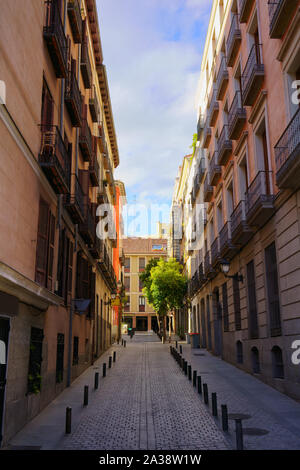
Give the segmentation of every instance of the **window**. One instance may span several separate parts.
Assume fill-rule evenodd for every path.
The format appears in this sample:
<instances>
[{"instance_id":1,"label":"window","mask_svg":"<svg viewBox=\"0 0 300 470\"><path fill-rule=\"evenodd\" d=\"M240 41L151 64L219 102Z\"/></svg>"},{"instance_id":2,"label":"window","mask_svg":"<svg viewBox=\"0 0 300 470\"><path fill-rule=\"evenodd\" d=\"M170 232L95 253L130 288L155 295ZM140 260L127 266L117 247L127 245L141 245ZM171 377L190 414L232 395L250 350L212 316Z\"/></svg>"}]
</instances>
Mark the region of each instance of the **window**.
<instances>
[{"instance_id":1,"label":"window","mask_svg":"<svg viewBox=\"0 0 300 470\"><path fill-rule=\"evenodd\" d=\"M228 304L227 285L226 281L222 286L222 292L223 308L224 326L224 332L228 332L229 330L229 321Z\"/></svg>"},{"instance_id":2,"label":"window","mask_svg":"<svg viewBox=\"0 0 300 470\"><path fill-rule=\"evenodd\" d=\"M243 346L242 342L238 340L236 343L236 360L238 364L243 364Z\"/></svg>"},{"instance_id":3,"label":"window","mask_svg":"<svg viewBox=\"0 0 300 470\"><path fill-rule=\"evenodd\" d=\"M124 306L124 310L125 312L129 312L130 310L130 297L131 296L127 295L127 301L125 305Z\"/></svg>"},{"instance_id":4,"label":"window","mask_svg":"<svg viewBox=\"0 0 300 470\"><path fill-rule=\"evenodd\" d=\"M73 341L73 365L77 365L79 361L79 338L76 336L74 336Z\"/></svg>"},{"instance_id":5,"label":"window","mask_svg":"<svg viewBox=\"0 0 300 470\"><path fill-rule=\"evenodd\" d=\"M90 351L89 344L89 340L87 337L85 340L85 363L88 363L89 361Z\"/></svg>"},{"instance_id":6,"label":"window","mask_svg":"<svg viewBox=\"0 0 300 470\"><path fill-rule=\"evenodd\" d=\"M128 257L125 258L124 271L126 272L130 272L130 258Z\"/></svg>"},{"instance_id":7,"label":"window","mask_svg":"<svg viewBox=\"0 0 300 470\"><path fill-rule=\"evenodd\" d=\"M254 262L253 260L247 264L247 278L248 294L249 316L248 322L249 334L250 339L258 338L259 334L258 327L257 304L256 299L256 290L255 277Z\"/></svg>"},{"instance_id":8,"label":"window","mask_svg":"<svg viewBox=\"0 0 300 470\"><path fill-rule=\"evenodd\" d=\"M57 294L63 298L66 305L70 305L72 294L73 267L73 262L74 246L72 241L67 237L65 228L60 233L59 241L58 258L57 278L58 284Z\"/></svg>"},{"instance_id":9,"label":"window","mask_svg":"<svg viewBox=\"0 0 300 470\"><path fill-rule=\"evenodd\" d=\"M277 270L276 249L274 242L266 248L265 252L266 272L267 288L268 306L270 321L270 330L271 336L276 336L281 335L281 327L280 306L279 299L278 276Z\"/></svg>"},{"instance_id":10,"label":"window","mask_svg":"<svg viewBox=\"0 0 300 470\"><path fill-rule=\"evenodd\" d=\"M220 201L220 202L217 206L217 218L218 232L220 232L224 224L223 216L222 201Z\"/></svg>"},{"instance_id":11,"label":"window","mask_svg":"<svg viewBox=\"0 0 300 470\"><path fill-rule=\"evenodd\" d=\"M231 180L231 182L227 188L226 191L227 209L227 220L229 220L234 208L233 188L233 183Z\"/></svg>"},{"instance_id":12,"label":"window","mask_svg":"<svg viewBox=\"0 0 300 470\"><path fill-rule=\"evenodd\" d=\"M240 191L240 200L244 200L245 198L245 194L247 190L248 186L248 171L247 167L246 156L244 156L244 157L238 168L239 189Z\"/></svg>"},{"instance_id":13,"label":"window","mask_svg":"<svg viewBox=\"0 0 300 470\"><path fill-rule=\"evenodd\" d=\"M240 300L240 295L239 284L238 280L234 278L233 281L233 292L234 308L235 322L235 326L236 330L241 330L241 319Z\"/></svg>"},{"instance_id":14,"label":"window","mask_svg":"<svg viewBox=\"0 0 300 470\"><path fill-rule=\"evenodd\" d=\"M90 273L88 261L83 257L82 252L78 252L77 255L76 279L76 298L81 299L89 299L89 273Z\"/></svg>"},{"instance_id":15,"label":"window","mask_svg":"<svg viewBox=\"0 0 300 470\"><path fill-rule=\"evenodd\" d=\"M144 312L145 310L145 297L141 296L139 296L139 312Z\"/></svg>"},{"instance_id":16,"label":"window","mask_svg":"<svg viewBox=\"0 0 300 470\"><path fill-rule=\"evenodd\" d=\"M57 338L57 348L56 369L56 383L60 383L63 381L64 363L64 334L58 333Z\"/></svg>"},{"instance_id":17,"label":"window","mask_svg":"<svg viewBox=\"0 0 300 470\"><path fill-rule=\"evenodd\" d=\"M42 329L31 327L30 350L29 364L28 375L28 393L38 394L41 389L41 373L42 355L43 339L44 337Z\"/></svg>"},{"instance_id":18,"label":"window","mask_svg":"<svg viewBox=\"0 0 300 470\"><path fill-rule=\"evenodd\" d=\"M204 348L206 348L206 330L205 311L205 302L203 298L201 301L201 333L202 331L201 338L201 346Z\"/></svg>"},{"instance_id":19,"label":"window","mask_svg":"<svg viewBox=\"0 0 300 470\"><path fill-rule=\"evenodd\" d=\"M206 301L207 315L207 324L208 342L208 349L211 350L212 348L212 342L211 329L210 312L210 298L208 294L207 297Z\"/></svg>"},{"instance_id":20,"label":"window","mask_svg":"<svg viewBox=\"0 0 300 470\"><path fill-rule=\"evenodd\" d=\"M278 346L274 346L271 351L272 355L272 367L273 377L275 378L279 378L283 379L284 377L284 366L283 362L282 351Z\"/></svg>"},{"instance_id":21,"label":"window","mask_svg":"<svg viewBox=\"0 0 300 470\"><path fill-rule=\"evenodd\" d=\"M145 258L139 258L139 271L141 271L139 272L144 271L145 267Z\"/></svg>"},{"instance_id":22,"label":"window","mask_svg":"<svg viewBox=\"0 0 300 470\"><path fill-rule=\"evenodd\" d=\"M251 350L252 371L252 373L259 374L260 372L260 368L259 353L258 349L255 347L254 346Z\"/></svg>"},{"instance_id":23,"label":"window","mask_svg":"<svg viewBox=\"0 0 300 470\"><path fill-rule=\"evenodd\" d=\"M141 279L139 277L139 291L142 292L143 287L143 283Z\"/></svg>"},{"instance_id":24,"label":"window","mask_svg":"<svg viewBox=\"0 0 300 470\"><path fill-rule=\"evenodd\" d=\"M46 82L43 83L42 100L41 120L42 128L42 132L50 131L53 124L53 119L54 103L48 87L46 83Z\"/></svg>"},{"instance_id":25,"label":"window","mask_svg":"<svg viewBox=\"0 0 300 470\"><path fill-rule=\"evenodd\" d=\"M39 214L37 238L36 257L35 278L36 282L42 286L52 290L53 286L53 264L54 252L55 230L55 218L52 214L48 204L41 198L39 206Z\"/></svg>"},{"instance_id":26,"label":"window","mask_svg":"<svg viewBox=\"0 0 300 470\"><path fill-rule=\"evenodd\" d=\"M125 291L127 291L125 292L130 291L130 276L125 276L124 279Z\"/></svg>"}]
</instances>

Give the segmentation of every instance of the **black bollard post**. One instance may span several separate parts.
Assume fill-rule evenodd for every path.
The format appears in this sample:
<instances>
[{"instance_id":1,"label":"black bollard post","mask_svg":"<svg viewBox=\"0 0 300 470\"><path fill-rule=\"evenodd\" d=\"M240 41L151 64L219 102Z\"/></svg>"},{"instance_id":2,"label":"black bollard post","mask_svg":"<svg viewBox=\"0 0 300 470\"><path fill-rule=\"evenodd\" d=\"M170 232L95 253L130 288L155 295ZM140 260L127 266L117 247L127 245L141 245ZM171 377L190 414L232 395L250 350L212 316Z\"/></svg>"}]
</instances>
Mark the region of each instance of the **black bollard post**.
<instances>
[{"instance_id":1,"label":"black bollard post","mask_svg":"<svg viewBox=\"0 0 300 470\"><path fill-rule=\"evenodd\" d=\"M88 404L88 398L89 388L86 384L84 387L84 406L87 406Z\"/></svg>"},{"instance_id":2,"label":"black bollard post","mask_svg":"<svg viewBox=\"0 0 300 470\"><path fill-rule=\"evenodd\" d=\"M182 357L181 365L182 369L183 373L184 371L184 358Z\"/></svg>"},{"instance_id":3,"label":"black bollard post","mask_svg":"<svg viewBox=\"0 0 300 470\"><path fill-rule=\"evenodd\" d=\"M112 358L113 357L109 356L109 368L111 368L112 364Z\"/></svg>"},{"instance_id":4,"label":"black bollard post","mask_svg":"<svg viewBox=\"0 0 300 470\"><path fill-rule=\"evenodd\" d=\"M172 346L170 346L170 354L172 354Z\"/></svg>"},{"instance_id":5,"label":"black bollard post","mask_svg":"<svg viewBox=\"0 0 300 470\"><path fill-rule=\"evenodd\" d=\"M113 362L116 362L116 351L114 351L113 354Z\"/></svg>"},{"instance_id":6,"label":"black bollard post","mask_svg":"<svg viewBox=\"0 0 300 470\"><path fill-rule=\"evenodd\" d=\"M117 343L119 346L119 340L118 338Z\"/></svg>"},{"instance_id":7,"label":"black bollard post","mask_svg":"<svg viewBox=\"0 0 300 470\"><path fill-rule=\"evenodd\" d=\"M198 384L197 382L198 388L198 392L201 396L202 394L202 381L201 376L198 376L197 380Z\"/></svg>"},{"instance_id":8,"label":"black bollard post","mask_svg":"<svg viewBox=\"0 0 300 470\"><path fill-rule=\"evenodd\" d=\"M126 347L126 340L124 340L124 347Z\"/></svg>"},{"instance_id":9,"label":"black bollard post","mask_svg":"<svg viewBox=\"0 0 300 470\"><path fill-rule=\"evenodd\" d=\"M218 416L217 405L217 395L214 391L214 393L212 393L212 414L215 418L216 417Z\"/></svg>"},{"instance_id":10,"label":"black bollard post","mask_svg":"<svg viewBox=\"0 0 300 470\"><path fill-rule=\"evenodd\" d=\"M176 339L176 349L178 349L178 341Z\"/></svg>"},{"instance_id":11,"label":"black bollard post","mask_svg":"<svg viewBox=\"0 0 300 470\"><path fill-rule=\"evenodd\" d=\"M197 372L195 369L193 372L193 386L196 387L197 377Z\"/></svg>"},{"instance_id":12,"label":"black bollard post","mask_svg":"<svg viewBox=\"0 0 300 470\"><path fill-rule=\"evenodd\" d=\"M188 367L188 364L186 360L185 359L184 368L185 375L187 375L188 369L187 365Z\"/></svg>"},{"instance_id":13,"label":"black bollard post","mask_svg":"<svg viewBox=\"0 0 300 470\"><path fill-rule=\"evenodd\" d=\"M72 412L72 408L68 407L66 409L66 420L65 433L67 434L71 434L71 426Z\"/></svg>"},{"instance_id":14,"label":"black bollard post","mask_svg":"<svg viewBox=\"0 0 300 470\"><path fill-rule=\"evenodd\" d=\"M103 377L106 377L106 363L103 363Z\"/></svg>"},{"instance_id":15,"label":"black bollard post","mask_svg":"<svg viewBox=\"0 0 300 470\"><path fill-rule=\"evenodd\" d=\"M95 373L94 386L95 390L98 389L99 379L99 373L97 372Z\"/></svg>"},{"instance_id":16,"label":"black bollard post","mask_svg":"<svg viewBox=\"0 0 300 470\"><path fill-rule=\"evenodd\" d=\"M122 339L121 345L123 346L124 340Z\"/></svg>"},{"instance_id":17,"label":"black bollard post","mask_svg":"<svg viewBox=\"0 0 300 470\"><path fill-rule=\"evenodd\" d=\"M192 376L192 368L190 364L188 367L188 378L191 382Z\"/></svg>"},{"instance_id":18,"label":"black bollard post","mask_svg":"<svg viewBox=\"0 0 300 470\"><path fill-rule=\"evenodd\" d=\"M227 405L221 405L222 415L222 427L223 431L228 431L228 418Z\"/></svg>"},{"instance_id":19,"label":"black bollard post","mask_svg":"<svg viewBox=\"0 0 300 470\"><path fill-rule=\"evenodd\" d=\"M236 431L236 446L237 450L243 450L243 437L242 420L240 419L235 419Z\"/></svg>"},{"instance_id":20,"label":"black bollard post","mask_svg":"<svg viewBox=\"0 0 300 470\"><path fill-rule=\"evenodd\" d=\"M203 383L203 389L204 403L207 404L209 403L208 394L208 387L206 383Z\"/></svg>"},{"instance_id":21,"label":"black bollard post","mask_svg":"<svg viewBox=\"0 0 300 470\"><path fill-rule=\"evenodd\" d=\"M182 355L182 346L180 344L180 352Z\"/></svg>"}]
</instances>

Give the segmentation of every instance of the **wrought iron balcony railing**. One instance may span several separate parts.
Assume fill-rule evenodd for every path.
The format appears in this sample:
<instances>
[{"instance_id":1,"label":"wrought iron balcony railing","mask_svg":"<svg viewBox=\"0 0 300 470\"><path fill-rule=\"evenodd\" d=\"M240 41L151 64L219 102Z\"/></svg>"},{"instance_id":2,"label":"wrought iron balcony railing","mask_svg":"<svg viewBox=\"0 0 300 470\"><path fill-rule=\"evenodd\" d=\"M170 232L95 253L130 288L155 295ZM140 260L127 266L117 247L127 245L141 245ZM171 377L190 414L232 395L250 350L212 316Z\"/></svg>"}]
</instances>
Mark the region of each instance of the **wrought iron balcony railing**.
<instances>
[{"instance_id":1,"label":"wrought iron balcony railing","mask_svg":"<svg viewBox=\"0 0 300 470\"><path fill-rule=\"evenodd\" d=\"M216 266L220 259L219 241L219 237L216 237L211 246L211 263L213 267Z\"/></svg>"},{"instance_id":2,"label":"wrought iron balcony railing","mask_svg":"<svg viewBox=\"0 0 300 470\"><path fill-rule=\"evenodd\" d=\"M298 4L296 0L268 0L269 17L270 27L270 38L281 38L286 30L296 9Z\"/></svg>"},{"instance_id":3,"label":"wrought iron balcony railing","mask_svg":"<svg viewBox=\"0 0 300 470\"><path fill-rule=\"evenodd\" d=\"M67 194L70 190L70 179L71 159L67 149L57 126L41 125L41 146L39 156L39 162L51 185L58 194Z\"/></svg>"},{"instance_id":4,"label":"wrought iron balcony railing","mask_svg":"<svg viewBox=\"0 0 300 470\"><path fill-rule=\"evenodd\" d=\"M228 124L229 138L234 140L238 139L241 133L243 127L246 121L246 111L242 104L242 98L241 91L237 91L231 104L228 115Z\"/></svg>"},{"instance_id":5,"label":"wrought iron balcony railing","mask_svg":"<svg viewBox=\"0 0 300 470\"><path fill-rule=\"evenodd\" d=\"M78 0L68 0L68 7L67 5L69 19L72 31L72 32L74 43L78 44L81 43L82 39L82 20L80 7L79 2Z\"/></svg>"},{"instance_id":6,"label":"wrought iron balcony railing","mask_svg":"<svg viewBox=\"0 0 300 470\"><path fill-rule=\"evenodd\" d=\"M218 116L219 110L219 104L217 98L217 90L214 88L211 95L209 109L209 125L213 127L215 124Z\"/></svg>"},{"instance_id":7,"label":"wrought iron balcony railing","mask_svg":"<svg viewBox=\"0 0 300 470\"><path fill-rule=\"evenodd\" d=\"M207 116L205 123L205 125L203 133L203 146L206 150L210 144L211 138L212 133L211 128L209 124L209 116Z\"/></svg>"},{"instance_id":8,"label":"wrought iron balcony railing","mask_svg":"<svg viewBox=\"0 0 300 470\"><path fill-rule=\"evenodd\" d=\"M255 0L239 0L239 8L240 22L243 23L247 22L249 18L252 8L255 2Z\"/></svg>"},{"instance_id":9,"label":"wrought iron balcony railing","mask_svg":"<svg viewBox=\"0 0 300 470\"><path fill-rule=\"evenodd\" d=\"M68 211L74 223L78 223L83 222L84 218L84 194L78 178L76 174L72 174L71 193L66 195L64 202L65 207Z\"/></svg>"},{"instance_id":10,"label":"wrought iron balcony railing","mask_svg":"<svg viewBox=\"0 0 300 470\"><path fill-rule=\"evenodd\" d=\"M219 137L218 142L218 164L221 165L226 165L227 162L231 154L232 150L232 142L230 138L229 139L228 125L224 125Z\"/></svg>"},{"instance_id":11,"label":"wrought iron balcony railing","mask_svg":"<svg viewBox=\"0 0 300 470\"><path fill-rule=\"evenodd\" d=\"M79 231L82 237L88 245L93 244L95 239L96 233L96 228L95 221L93 217L90 209L89 204L85 204L84 207L84 220L83 222L79 224Z\"/></svg>"},{"instance_id":12,"label":"wrought iron balcony railing","mask_svg":"<svg viewBox=\"0 0 300 470\"><path fill-rule=\"evenodd\" d=\"M65 100L71 120L72 124L76 127L80 127L81 125L82 100L82 97L79 88L75 72L75 66L72 71L71 67L70 70L69 68L65 88Z\"/></svg>"},{"instance_id":13,"label":"wrought iron balcony railing","mask_svg":"<svg viewBox=\"0 0 300 470\"><path fill-rule=\"evenodd\" d=\"M224 96L229 79L229 75L227 65L226 57L223 54L220 64L217 75L216 86L217 93L216 96L217 100L222 100Z\"/></svg>"},{"instance_id":14,"label":"wrought iron balcony railing","mask_svg":"<svg viewBox=\"0 0 300 470\"><path fill-rule=\"evenodd\" d=\"M248 106L252 106L259 92L264 79L264 66L262 60L262 44L253 44L252 48L251 48L247 62L243 71L241 79L242 85L242 92L243 104Z\"/></svg>"},{"instance_id":15,"label":"wrought iron balcony railing","mask_svg":"<svg viewBox=\"0 0 300 470\"><path fill-rule=\"evenodd\" d=\"M247 220L250 225L260 226L264 224L274 212L274 196L272 193L272 171L259 171L254 179L250 185L246 193L246 212Z\"/></svg>"},{"instance_id":16,"label":"wrought iron balcony railing","mask_svg":"<svg viewBox=\"0 0 300 470\"><path fill-rule=\"evenodd\" d=\"M92 72L90 60L88 50L88 44L87 42L83 42L81 46L81 70L84 83L86 89L90 89L92 86Z\"/></svg>"},{"instance_id":17,"label":"wrought iron balcony railing","mask_svg":"<svg viewBox=\"0 0 300 470\"><path fill-rule=\"evenodd\" d=\"M204 202L210 202L212 198L213 194L213 185L212 187L209 183L209 173L206 173L206 175L204 181Z\"/></svg>"},{"instance_id":18,"label":"wrought iron balcony railing","mask_svg":"<svg viewBox=\"0 0 300 470\"><path fill-rule=\"evenodd\" d=\"M83 157L85 161L91 161L93 152L92 138L92 134L91 133L90 128L86 119L82 119L82 126L80 130L79 140L79 144L82 152Z\"/></svg>"},{"instance_id":19,"label":"wrought iron balcony railing","mask_svg":"<svg viewBox=\"0 0 300 470\"><path fill-rule=\"evenodd\" d=\"M222 169L218 162L218 153L216 150L213 154L209 164L209 175L210 177L209 182L211 186L216 186L216 185L222 174Z\"/></svg>"},{"instance_id":20,"label":"wrought iron balcony railing","mask_svg":"<svg viewBox=\"0 0 300 470\"><path fill-rule=\"evenodd\" d=\"M241 43L241 31L239 25L238 15L234 14L232 18L231 24L228 36L226 42L226 50L227 64L230 68L231 67L233 66Z\"/></svg>"},{"instance_id":21,"label":"wrought iron balcony railing","mask_svg":"<svg viewBox=\"0 0 300 470\"><path fill-rule=\"evenodd\" d=\"M96 92L96 89L95 84L91 89L90 91L89 106L93 122L98 122L99 116L99 110L100 110Z\"/></svg>"},{"instance_id":22,"label":"wrought iron balcony railing","mask_svg":"<svg viewBox=\"0 0 300 470\"><path fill-rule=\"evenodd\" d=\"M197 138L199 142L201 135L204 128L204 119L203 115L200 115L198 120L197 127Z\"/></svg>"},{"instance_id":23,"label":"wrought iron balcony railing","mask_svg":"<svg viewBox=\"0 0 300 470\"><path fill-rule=\"evenodd\" d=\"M45 0L45 22L43 30L44 38L46 42L49 54L51 58L57 78L66 78L67 74L67 42L61 17L57 2L54 0Z\"/></svg>"},{"instance_id":24,"label":"wrought iron balcony railing","mask_svg":"<svg viewBox=\"0 0 300 470\"><path fill-rule=\"evenodd\" d=\"M290 188L294 189L300 186L300 107L296 112L284 132L275 146L276 175L276 182L279 188Z\"/></svg>"}]
</instances>

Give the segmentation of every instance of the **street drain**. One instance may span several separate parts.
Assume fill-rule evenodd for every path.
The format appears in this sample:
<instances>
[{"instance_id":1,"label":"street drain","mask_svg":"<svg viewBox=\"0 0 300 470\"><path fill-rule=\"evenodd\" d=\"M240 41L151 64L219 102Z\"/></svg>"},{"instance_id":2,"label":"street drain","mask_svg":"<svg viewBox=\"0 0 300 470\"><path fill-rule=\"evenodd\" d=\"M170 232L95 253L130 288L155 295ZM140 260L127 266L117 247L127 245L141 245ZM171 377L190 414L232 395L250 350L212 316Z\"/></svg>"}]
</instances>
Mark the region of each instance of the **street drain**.
<instances>
[{"instance_id":1,"label":"street drain","mask_svg":"<svg viewBox=\"0 0 300 470\"><path fill-rule=\"evenodd\" d=\"M243 428L243 434L251 436L262 436L268 434L269 432L268 430L257 428Z\"/></svg>"},{"instance_id":2,"label":"street drain","mask_svg":"<svg viewBox=\"0 0 300 470\"><path fill-rule=\"evenodd\" d=\"M247 419L251 418L251 415L247 414L237 413L230 413L229 415L228 413L228 418L232 420L239 419L244 420L242 419Z\"/></svg>"}]
</instances>

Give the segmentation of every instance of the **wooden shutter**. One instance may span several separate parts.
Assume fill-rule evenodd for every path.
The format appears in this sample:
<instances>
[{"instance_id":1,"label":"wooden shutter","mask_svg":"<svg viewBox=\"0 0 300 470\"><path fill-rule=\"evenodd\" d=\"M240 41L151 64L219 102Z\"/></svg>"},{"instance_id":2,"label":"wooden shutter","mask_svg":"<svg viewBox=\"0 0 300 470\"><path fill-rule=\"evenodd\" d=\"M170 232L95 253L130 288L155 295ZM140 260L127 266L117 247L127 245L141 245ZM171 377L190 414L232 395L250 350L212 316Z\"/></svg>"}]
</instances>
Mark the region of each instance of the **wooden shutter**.
<instances>
[{"instance_id":1,"label":"wooden shutter","mask_svg":"<svg viewBox=\"0 0 300 470\"><path fill-rule=\"evenodd\" d=\"M36 265L35 274L35 278L36 282L42 286L46 286L47 272L48 243L49 223L49 214L50 212L48 204L43 200L41 198L39 208L39 215L37 237Z\"/></svg>"},{"instance_id":2,"label":"wooden shutter","mask_svg":"<svg viewBox=\"0 0 300 470\"><path fill-rule=\"evenodd\" d=\"M281 326L280 305L279 298L278 275L277 269L276 250L275 244L274 242L265 249L266 270L267 285L268 301L269 312L270 318L270 322L271 336L276 336L281 335Z\"/></svg>"},{"instance_id":3,"label":"wooden shutter","mask_svg":"<svg viewBox=\"0 0 300 470\"><path fill-rule=\"evenodd\" d=\"M50 212L49 217L49 234L48 253L47 274L47 287L49 290L53 290L53 270L54 254L55 232L55 218Z\"/></svg>"},{"instance_id":4,"label":"wooden shutter","mask_svg":"<svg viewBox=\"0 0 300 470\"><path fill-rule=\"evenodd\" d=\"M68 299L68 303L69 305L72 297L72 290L73 270L73 257L74 247L73 242L69 240L68 262L68 266L67 285Z\"/></svg>"},{"instance_id":5,"label":"wooden shutter","mask_svg":"<svg viewBox=\"0 0 300 470\"><path fill-rule=\"evenodd\" d=\"M51 95L47 86L45 82L43 86L42 105L42 114L41 118L42 128L43 131L51 130L51 128L53 124L53 116L54 104Z\"/></svg>"},{"instance_id":6,"label":"wooden shutter","mask_svg":"<svg viewBox=\"0 0 300 470\"><path fill-rule=\"evenodd\" d=\"M258 338L258 322L257 311L256 294L255 275L254 264L253 260L247 264L247 279L248 293L249 315L249 334L251 339Z\"/></svg>"},{"instance_id":7,"label":"wooden shutter","mask_svg":"<svg viewBox=\"0 0 300 470\"><path fill-rule=\"evenodd\" d=\"M91 300L89 308L89 316L92 318L94 318L95 314L95 299L96 291L95 287L96 281L96 275L92 270L92 266L90 266L90 271L89 276L90 280L89 284L90 290L90 297L89 297Z\"/></svg>"},{"instance_id":8,"label":"wooden shutter","mask_svg":"<svg viewBox=\"0 0 300 470\"><path fill-rule=\"evenodd\" d=\"M82 288L83 298L88 299L89 297L89 265L87 260L83 258L82 261Z\"/></svg>"},{"instance_id":9,"label":"wooden shutter","mask_svg":"<svg viewBox=\"0 0 300 470\"><path fill-rule=\"evenodd\" d=\"M86 45L87 41L86 28L86 17L82 22L82 45Z\"/></svg>"},{"instance_id":10,"label":"wooden shutter","mask_svg":"<svg viewBox=\"0 0 300 470\"><path fill-rule=\"evenodd\" d=\"M76 298L82 298L82 284L81 280L82 274L82 257L81 252L78 252L77 255L76 274Z\"/></svg>"},{"instance_id":11,"label":"wooden shutter","mask_svg":"<svg viewBox=\"0 0 300 470\"><path fill-rule=\"evenodd\" d=\"M239 283L237 279L233 279L233 290L234 306L235 320L235 324L236 330L240 330L241 328L241 319L240 302L240 298Z\"/></svg>"},{"instance_id":12,"label":"wooden shutter","mask_svg":"<svg viewBox=\"0 0 300 470\"><path fill-rule=\"evenodd\" d=\"M87 206L89 197L89 170L79 170L79 176L78 174L80 184L84 195L84 202L85 206Z\"/></svg>"}]
</instances>

